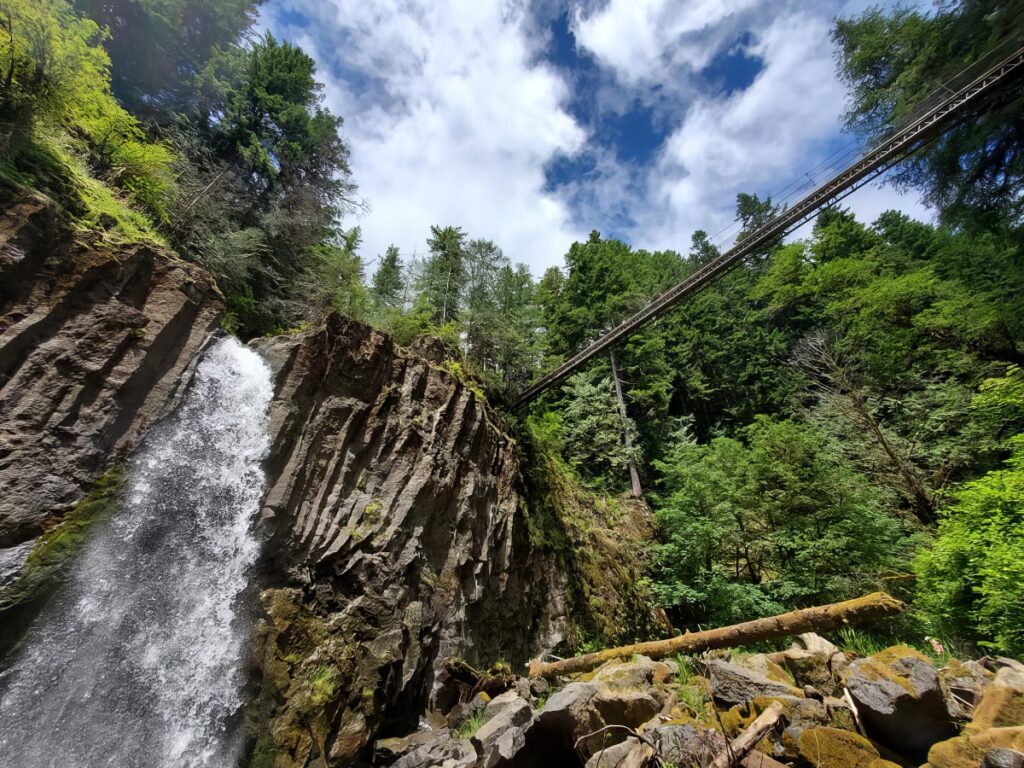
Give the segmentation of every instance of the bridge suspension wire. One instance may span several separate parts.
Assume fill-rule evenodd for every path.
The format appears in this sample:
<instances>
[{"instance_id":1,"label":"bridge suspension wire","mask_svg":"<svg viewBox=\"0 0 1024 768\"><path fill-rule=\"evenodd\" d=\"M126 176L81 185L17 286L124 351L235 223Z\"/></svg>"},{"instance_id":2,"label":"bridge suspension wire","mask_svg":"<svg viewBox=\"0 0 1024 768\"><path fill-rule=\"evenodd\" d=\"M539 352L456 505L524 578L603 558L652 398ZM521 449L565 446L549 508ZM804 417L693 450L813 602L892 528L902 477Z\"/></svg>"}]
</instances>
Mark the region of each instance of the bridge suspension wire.
<instances>
[{"instance_id":1,"label":"bridge suspension wire","mask_svg":"<svg viewBox=\"0 0 1024 768\"><path fill-rule=\"evenodd\" d=\"M984 100L1001 89L1024 71L1024 49L1018 40L1013 40L1014 51L974 77L982 61L976 62L923 100L915 109L905 124L877 143L856 161L709 262L570 358L523 391L513 403L513 408L524 405L555 384L565 379L594 357L664 314L682 300L707 286L737 266L747 257L810 220L823 208L834 205L864 184L875 178L982 107ZM949 85L966 80L966 84L953 90Z\"/></svg>"}]
</instances>

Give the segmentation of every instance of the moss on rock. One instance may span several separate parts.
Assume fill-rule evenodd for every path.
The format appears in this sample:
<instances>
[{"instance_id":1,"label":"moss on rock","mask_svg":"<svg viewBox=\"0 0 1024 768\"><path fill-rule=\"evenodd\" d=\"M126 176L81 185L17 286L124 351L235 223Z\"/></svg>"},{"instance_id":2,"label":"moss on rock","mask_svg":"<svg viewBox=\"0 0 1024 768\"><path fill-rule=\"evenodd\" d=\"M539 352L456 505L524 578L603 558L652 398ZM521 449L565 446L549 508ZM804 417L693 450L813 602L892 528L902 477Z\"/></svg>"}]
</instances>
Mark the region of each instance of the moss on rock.
<instances>
[{"instance_id":1,"label":"moss on rock","mask_svg":"<svg viewBox=\"0 0 1024 768\"><path fill-rule=\"evenodd\" d=\"M968 731L974 733L993 728L1009 727L1024 725L1024 691L1008 687L993 684L986 688L973 714L971 722L967 727Z\"/></svg>"},{"instance_id":2,"label":"moss on rock","mask_svg":"<svg viewBox=\"0 0 1024 768\"><path fill-rule=\"evenodd\" d=\"M932 746L928 753L928 765L932 768L978 768L982 759L989 750L997 748L1006 748L1018 750L1024 749L1024 726L1019 727L991 728L980 733L971 734L967 733L938 743Z\"/></svg>"},{"instance_id":3,"label":"moss on rock","mask_svg":"<svg viewBox=\"0 0 1024 768\"><path fill-rule=\"evenodd\" d=\"M867 739L853 732L826 727L812 727L802 731L799 737L799 755L803 760L817 768L860 768L879 758L879 753Z\"/></svg>"},{"instance_id":4,"label":"moss on rock","mask_svg":"<svg viewBox=\"0 0 1024 768\"><path fill-rule=\"evenodd\" d=\"M55 523L38 539L15 580L0 592L0 615L42 597L55 587L65 575L69 562L87 540L92 530L100 523L109 519L117 509L120 492L124 484L125 474L124 467L118 464L113 466L94 483L89 493Z\"/></svg>"}]
</instances>

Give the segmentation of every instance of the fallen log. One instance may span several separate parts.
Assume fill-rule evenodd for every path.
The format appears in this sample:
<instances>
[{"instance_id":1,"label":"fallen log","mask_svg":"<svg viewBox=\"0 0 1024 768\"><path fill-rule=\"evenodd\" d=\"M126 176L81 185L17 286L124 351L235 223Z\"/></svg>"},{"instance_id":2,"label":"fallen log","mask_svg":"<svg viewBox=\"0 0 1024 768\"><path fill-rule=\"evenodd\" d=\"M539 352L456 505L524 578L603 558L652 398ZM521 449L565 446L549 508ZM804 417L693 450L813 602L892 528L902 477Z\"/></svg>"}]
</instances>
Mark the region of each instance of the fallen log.
<instances>
[{"instance_id":1,"label":"fallen log","mask_svg":"<svg viewBox=\"0 0 1024 768\"><path fill-rule=\"evenodd\" d=\"M685 634L663 640L637 643L547 663L537 659L528 662L528 676L549 676L586 672L608 661L635 655L643 655L655 659L681 653L688 654L712 649L733 647L808 632L828 632L847 625L856 624L892 616L904 610L905 604L885 593L877 592L868 595L838 603L795 610L784 614L759 619L717 629Z\"/></svg>"},{"instance_id":2,"label":"fallen log","mask_svg":"<svg viewBox=\"0 0 1024 768\"><path fill-rule=\"evenodd\" d=\"M742 733L729 743L727 747L721 751L708 768L730 768L740 762L756 745L767 733L773 729L783 713L783 705L777 700L761 713Z\"/></svg>"}]
</instances>

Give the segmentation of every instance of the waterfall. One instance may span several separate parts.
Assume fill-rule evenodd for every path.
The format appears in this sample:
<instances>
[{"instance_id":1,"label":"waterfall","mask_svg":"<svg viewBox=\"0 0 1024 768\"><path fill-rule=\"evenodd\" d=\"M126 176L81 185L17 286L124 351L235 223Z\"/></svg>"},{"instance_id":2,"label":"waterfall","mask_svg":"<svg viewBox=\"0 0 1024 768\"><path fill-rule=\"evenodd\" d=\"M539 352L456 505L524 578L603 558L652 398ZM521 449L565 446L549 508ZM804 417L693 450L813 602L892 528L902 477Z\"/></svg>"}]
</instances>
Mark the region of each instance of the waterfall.
<instances>
[{"instance_id":1,"label":"waterfall","mask_svg":"<svg viewBox=\"0 0 1024 768\"><path fill-rule=\"evenodd\" d=\"M176 413L151 431L130 465L122 508L86 545L69 576L34 623L18 655L0 683L0 765L21 768L61 768L226 767L237 763L240 694L246 626L238 606L259 549L253 528L264 481L261 463L268 448L267 411L272 392L269 370L257 355L232 338L214 344L199 363L192 385Z\"/></svg>"}]
</instances>

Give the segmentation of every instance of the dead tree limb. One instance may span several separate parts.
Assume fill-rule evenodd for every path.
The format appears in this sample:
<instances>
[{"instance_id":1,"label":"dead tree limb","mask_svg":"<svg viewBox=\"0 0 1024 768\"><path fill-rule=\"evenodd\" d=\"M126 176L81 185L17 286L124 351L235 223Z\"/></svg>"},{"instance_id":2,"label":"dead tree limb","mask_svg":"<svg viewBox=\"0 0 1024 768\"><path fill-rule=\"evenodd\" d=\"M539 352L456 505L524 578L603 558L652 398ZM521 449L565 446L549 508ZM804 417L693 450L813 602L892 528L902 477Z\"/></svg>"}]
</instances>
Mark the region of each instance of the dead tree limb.
<instances>
[{"instance_id":1,"label":"dead tree limb","mask_svg":"<svg viewBox=\"0 0 1024 768\"><path fill-rule=\"evenodd\" d=\"M717 756L707 768L730 768L740 762L756 745L767 733L773 729L783 713L783 705L776 700L766 709L738 736L734 739Z\"/></svg>"},{"instance_id":2,"label":"dead tree limb","mask_svg":"<svg viewBox=\"0 0 1024 768\"><path fill-rule=\"evenodd\" d=\"M638 654L655 659L681 653L691 654L711 649L733 647L808 632L827 632L846 626L875 620L895 615L905 608L902 602L885 593L877 592L862 597L838 603L802 609L712 630L690 633L663 640L644 642L605 650L550 663L534 660L528 663L528 676L550 676L586 672L606 662Z\"/></svg>"}]
</instances>

